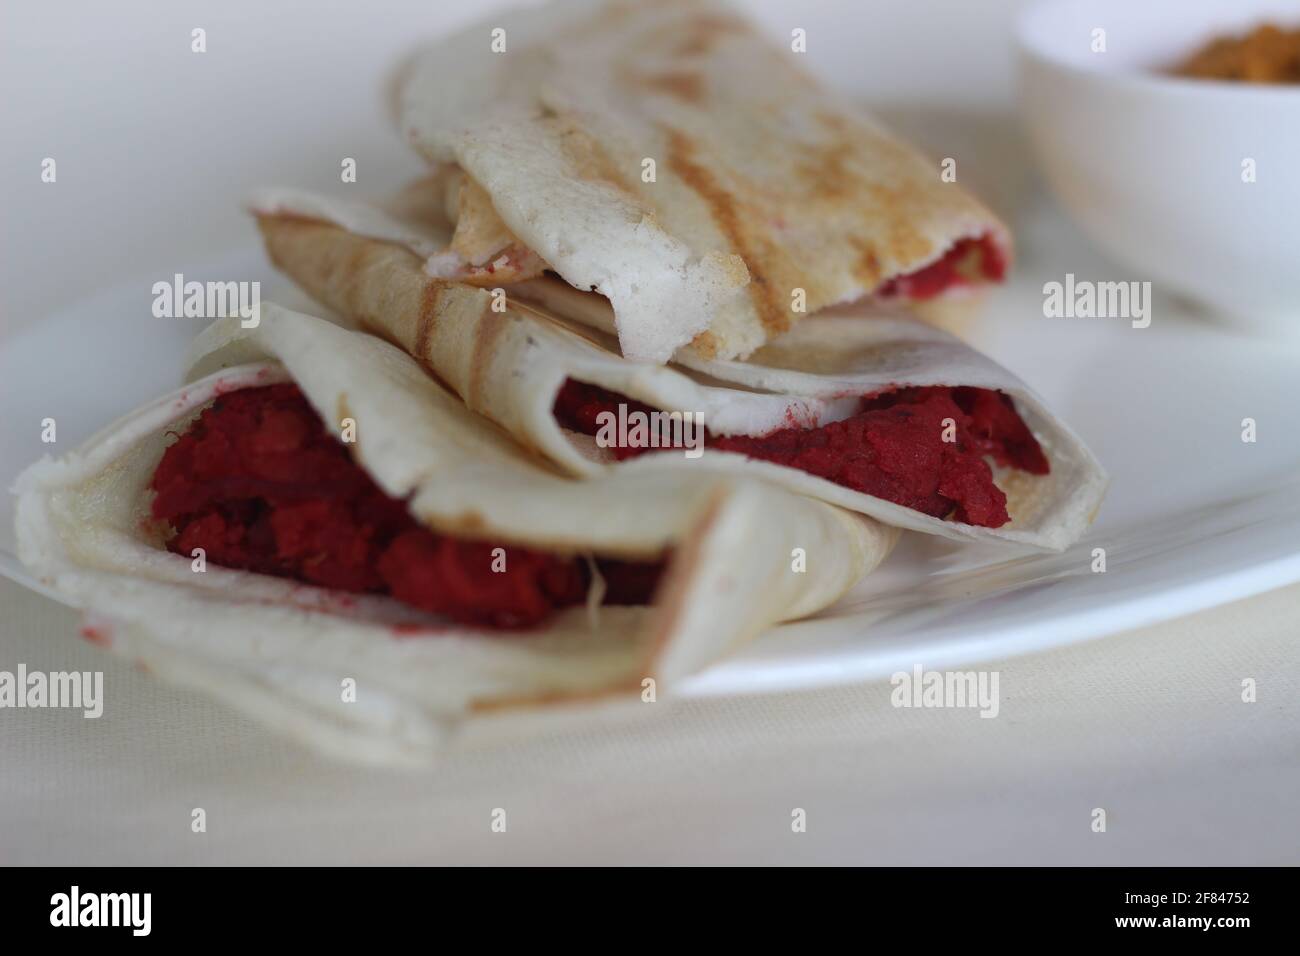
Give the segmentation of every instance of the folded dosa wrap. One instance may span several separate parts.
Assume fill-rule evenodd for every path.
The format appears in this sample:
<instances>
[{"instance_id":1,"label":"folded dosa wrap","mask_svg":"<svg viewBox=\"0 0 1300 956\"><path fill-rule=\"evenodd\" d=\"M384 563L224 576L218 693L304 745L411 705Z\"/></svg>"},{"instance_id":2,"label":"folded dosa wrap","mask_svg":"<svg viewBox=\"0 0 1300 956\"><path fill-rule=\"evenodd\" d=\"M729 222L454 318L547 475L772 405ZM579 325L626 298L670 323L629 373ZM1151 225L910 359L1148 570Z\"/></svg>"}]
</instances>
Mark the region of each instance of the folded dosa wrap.
<instances>
[{"instance_id":1,"label":"folded dosa wrap","mask_svg":"<svg viewBox=\"0 0 1300 956\"><path fill-rule=\"evenodd\" d=\"M286 732L338 756L384 763L427 764L459 717L472 711L638 691L647 677L664 689L775 622L813 613L831 603L887 555L897 533L866 518L758 483L704 470L671 475L614 473L580 483L552 473L437 384L407 355L380 339L266 304L257 329L242 330L236 320L219 320L202 333L195 381L112 424L73 453L35 463L16 481L20 557L48 587L87 611L95 635L160 674L224 699ZM451 624L386 597L338 593L286 579L208 565L202 573L165 546L168 531L149 519L150 479L170 439L218 395L279 382L295 382L325 422L355 421L354 459L388 495L405 500L416 520L437 532L569 554L668 559L652 605L576 607L561 611L535 631L505 633ZM342 681L356 681L355 703L342 700ZM806 555L806 573L798 572L791 556L797 547Z\"/></svg>"},{"instance_id":2,"label":"folded dosa wrap","mask_svg":"<svg viewBox=\"0 0 1300 956\"><path fill-rule=\"evenodd\" d=\"M703 358L743 358L802 319L796 297L808 314L867 295L935 264L963 240L985 243L971 280L977 284L999 276L1011 256L1006 226L932 163L820 85L797 62L798 56L771 43L726 4L709 0L644 3L571 0L499 13L416 54L398 77L398 110L404 134L444 175L457 236L428 266L434 275L489 284L538 276L548 266L576 288L609 298L623 356L662 363L684 345Z\"/></svg>"},{"instance_id":3,"label":"folded dosa wrap","mask_svg":"<svg viewBox=\"0 0 1300 956\"><path fill-rule=\"evenodd\" d=\"M552 413L556 397L568 379L602 387L659 409L702 414L710 432L725 435L763 435L792 423L814 426L843 415L846 402L896 388L938 385L997 389L1010 396L1050 460L1050 475L995 468L996 480L1007 497L1011 522L995 529L934 517L791 467L707 448L702 460L736 474L754 475L897 526L958 539L996 539L1056 551L1077 540L1095 515L1108 483L1104 471L1082 441L1018 377L946 333L898 313L865 317L858 307L843 307L808 319L743 362L684 357L680 368L629 362L617 353L609 308L548 278L510 287L508 309L495 311L493 292L427 276L421 258L395 237L396 224L365 222L365 207L317 198L305 203L282 191L255 204L270 258L320 303L400 345L477 411L573 474L587 476L613 471L672 473L699 465L676 454L652 454L614 464L589 439L564 430Z\"/></svg>"}]
</instances>

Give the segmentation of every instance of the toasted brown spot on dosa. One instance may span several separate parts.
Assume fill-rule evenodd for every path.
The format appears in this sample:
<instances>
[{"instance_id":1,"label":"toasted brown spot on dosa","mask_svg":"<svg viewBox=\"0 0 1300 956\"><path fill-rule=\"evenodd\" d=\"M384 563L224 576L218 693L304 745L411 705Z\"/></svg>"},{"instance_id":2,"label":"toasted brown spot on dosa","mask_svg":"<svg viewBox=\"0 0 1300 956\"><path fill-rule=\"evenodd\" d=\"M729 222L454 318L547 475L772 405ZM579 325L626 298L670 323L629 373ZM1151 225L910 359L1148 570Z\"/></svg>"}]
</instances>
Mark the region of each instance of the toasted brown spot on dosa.
<instances>
[{"instance_id":1,"label":"toasted brown spot on dosa","mask_svg":"<svg viewBox=\"0 0 1300 956\"><path fill-rule=\"evenodd\" d=\"M300 233L303 227L312 228L320 228L330 225L322 220L290 213L272 214L259 212L255 214L259 229L263 235L272 264L282 270L287 271L286 264L285 251L282 247L282 240Z\"/></svg>"},{"instance_id":2,"label":"toasted brown spot on dosa","mask_svg":"<svg viewBox=\"0 0 1300 956\"><path fill-rule=\"evenodd\" d=\"M444 290L444 284L436 281L427 281L422 291L417 321L415 341L415 357L423 369L431 375L435 374L431 358L432 338L435 328L440 301Z\"/></svg>"},{"instance_id":3,"label":"toasted brown spot on dosa","mask_svg":"<svg viewBox=\"0 0 1300 956\"><path fill-rule=\"evenodd\" d=\"M859 177L853 172L851 161L858 146L848 140L839 139L817 149L809 161L800 164L798 170L811 200L836 201L851 197L860 186Z\"/></svg>"},{"instance_id":4,"label":"toasted brown spot on dosa","mask_svg":"<svg viewBox=\"0 0 1300 956\"><path fill-rule=\"evenodd\" d=\"M620 25L635 15L642 0L612 0L597 8L592 14L568 26L574 40L589 37L599 37L611 31L616 32Z\"/></svg>"},{"instance_id":5,"label":"toasted brown spot on dosa","mask_svg":"<svg viewBox=\"0 0 1300 956\"><path fill-rule=\"evenodd\" d=\"M481 513L474 511L468 511L450 518L441 519L436 522L436 529L447 534L461 534L470 535L479 534L489 530L489 525Z\"/></svg>"},{"instance_id":6,"label":"toasted brown spot on dosa","mask_svg":"<svg viewBox=\"0 0 1300 956\"><path fill-rule=\"evenodd\" d=\"M326 297L338 296L346 306L347 314L356 317L358 321L376 319L365 308L365 287L367 283L366 273L371 269L370 258L370 250L366 245L352 243L342 263L330 262L332 276L328 275L322 280ZM338 289L337 294L330 291L331 285Z\"/></svg>"},{"instance_id":7,"label":"toasted brown spot on dosa","mask_svg":"<svg viewBox=\"0 0 1300 956\"><path fill-rule=\"evenodd\" d=\"M719 344L716 335L710 331L706 330L695 336L691 343L691 347L698 356L705 359L711 359L717 356Z\"/></svg>"},{"instance_id":8,"label":"toasted brown spot on dosa","mask_svg":"<svg viewBox=\"0 0 1300 956\"><path fill-rule=\"evenodd\" d=\"M509 319L507 314L492 309L492 300L490 296L479 317L471 358L468 381L464 398L469 408L478 409L484 407L483 396L486 389L489 385L487 371L493 359L497 342L505 328Z\"/></svg>"},{"instance_id":9,"label":"toasted brown spot on dosa","mask_svg":"<svg viewBox=\"0 0 1300 956\"><path fill-rule=\"evenodd\" d=\"M860 254L854 274L866 289L873 289L881 282L882 272L878 255L873 244L866 240L860 239L855 239L851 242Z\"/></svg>"},{"instance_id":10,"label":"toasted brown spot on dosa","mask_svg":"<svg viewBox=\"0 0 1300 956\"><path fill-rule=\"evenodd\" d=\"M669 71L655 74L635 74L630 77L632 84L646 90L663 93L689 105L698 104L705 96L705 77L697 72Z\"/></svg>"},{"instance_id":11,"label":"toasted brown spot on dosa","mask_svg":"<svg viewBox=\"0 0 1300 956\"><path fill-rule=\"evenodd\" d=\"M561 145L567 160L573 167L578 178L603 182L634 198L636 193L628 178L628 171L614 159L603 145L582 127L580 121L572 117L557 115L550 120L556 125L561 137Z\"/></svg>"},{"instance_id":12,"label":"toasted brown spot on dosa","mask_svg":"<svg viewBox=\"0 0 1300 956\"><path fill-rule=\"evenodd\" d=\"M814 119L833 134L842 135L849 131L850 125L847 118L839 113L827 110L818 110L814 115Z\"/></svg>"},{"instance_id":13,"label":"toasted brown spot on dosa","mask_svg":"<svg viewBox=\"0 0 1300 956\"><path fill-rule=\"evenodd\" d=\"M674 31L679 33L682 37L674 52L681 57L694 57L707 55L723 40L729 35L749 33L749 24L740 17L715 14L703 14L688 20L684 27Z\"/></svg>"},{"instance_id":14,"label":"toasted brown spot on dosa","mask_svg":"<svg viewBox=\"0 0 1300 956\"><path fill-rule=\"evenodd\" d=\"M703 199L708 206L715 223L735 254L745 263L750 279L747 288L758 317L770 335L785 331L793 322L782 293L770 279L768 270L760 267L773 265L779 253L745 222L737 199L723 184L719 183L707 166L696 158L694 144L683 132L666 126L668 141L668 161L670 170Z\"/></svg>"},{"instance_id":15,"label":"toasted brown spot on dosa","mask_svg":"<svg viewBox=\"0 0 1300 956\"><path fill-rule=\"evenodd\" d=\"M919 264L934 252L933 243L917 229L909 215L910 211L915 209L915 202L906 193L881 185L872 185L870 192L877 205L879 213L889 225L885 241L887 254L906 271Z\"/></svg>"}]
</instances>

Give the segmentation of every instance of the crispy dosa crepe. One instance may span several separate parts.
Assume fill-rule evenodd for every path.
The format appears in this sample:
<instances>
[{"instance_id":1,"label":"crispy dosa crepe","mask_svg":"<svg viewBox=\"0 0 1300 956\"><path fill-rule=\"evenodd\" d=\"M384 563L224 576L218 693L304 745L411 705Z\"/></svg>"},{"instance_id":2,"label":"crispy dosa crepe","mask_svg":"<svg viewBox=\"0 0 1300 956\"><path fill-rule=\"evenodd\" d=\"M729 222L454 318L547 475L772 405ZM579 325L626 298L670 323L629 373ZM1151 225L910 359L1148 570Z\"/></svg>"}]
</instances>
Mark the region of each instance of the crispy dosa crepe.
<instances>
[{"instance_id":1,"label":"crispy dosa crepe","mask_svg":"<svg viewBox=\"0 0 1300 956\"><path fill-rule=\"evenodd\" d=\"M92 635L160 673L226 700L274 726L335 755L383 763L426 764L458 717L479 710L638 691L647 677L667 688L776 621L810 614L830 604L886 555L897 534L871 520L757 483L699 470L672 475L617 473L577 483L543 467L427 376L408 355L374 337L267 304L255 331L222 319L203 333L197 380L114 423L73 453L36 463L18 479L17 531L21 558L44 583L88 613ZM197 573L189 557L165 548L171 530L150 517L150 481L166 448L216 396L293 381L325 423L355 422L354 460L388 495L404 501L420 524L443 534L563 554L667 561L650 605L569 607L532 631L508 633L452 623L386 597L331 591L293 580L214 566ZM346 679L355 680L355 702L345 702L339 688ZM807 573L792 568L795 548L805 549Z\"/></svg>"},{"instance_id":2,"label":"crispy dosa crepe","mask_svg":"<svg viewBox=\"0 0 1300 956\"><path fill-rule=\"evenodd\" d=\"M745 357L808 314L873 293L923 298L1000 279L1011 254L1006 226L929 161L811 78L791 52L771 42L726 4L709 0L646 3L567 0L534 8L509 10L432 45L409 62L400 81L399 112L404 134L432 162L461 171L448 192L448 211L458 226L448 252L430 261L432 274L471 281L492 281L484 267L499 259L514 281L552 269L579 290L597 292L612 303L623 356L662 363L688 342L700 358Z\"/></svg>"},{"instance_id":3,"label":"crispy dosa crepe","mask_svg":"<svg viewBox=\"0 0 1300 956\"><path fill-rule=\"evenodd\" d=\"M791 467L730 452L705 449L703 461L736 474L753 475L900 527L961 539L1001 540L1049 550L1063 549L1079 537L1095 515L1107 485L1105 473L1080 439L1016 376L948 334L902 315L863 314L851 306L810 318L743 362L686 358L681 368L633 363L621 357L608 330L612 319L562 283L542 281L512 288L508 306L491 292L428 277L419 257L401 245L351 233L338 225L278 214L258 217L271 259L322 304L397 343L477 411L573 474L588 476L614 470L671 474L700 465L674 452L649 455L617 463L588 437L562 428L553 411L558 394L569 380L595 385L657 409L700 415L713 434L760 436L791 426L814 427L845 417L863 397L909 387L948 386L994 390L1009 395L1051 464L1048 475L996 467L996 483L1006 494L1010 522L1000 527L982 527L926 514Z\"/></svg>"}]
</instances>

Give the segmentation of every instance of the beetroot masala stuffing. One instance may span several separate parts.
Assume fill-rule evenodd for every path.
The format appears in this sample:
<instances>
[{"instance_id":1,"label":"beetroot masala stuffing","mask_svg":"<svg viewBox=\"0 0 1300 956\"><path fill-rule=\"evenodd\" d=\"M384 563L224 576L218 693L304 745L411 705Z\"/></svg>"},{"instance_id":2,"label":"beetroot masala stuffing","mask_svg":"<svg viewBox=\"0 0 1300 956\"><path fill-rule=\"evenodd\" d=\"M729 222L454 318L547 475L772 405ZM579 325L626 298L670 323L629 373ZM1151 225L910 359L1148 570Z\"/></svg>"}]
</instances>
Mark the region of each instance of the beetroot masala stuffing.
<instances>
[{"instance_id":1,"label":"beetroot masala stuffing","mask_svg":"<svg viewBox=\"0 0 1300 956\"><path fill-rule=\"evenodd\" d=\"M1007 271L1007 259L991 236L987 234L977 238L960 239L935 262L915 272L887 280L876 291L877 295L887 298L899 297L914 300L930 300L953 288L1002 281Z\"/></svg>"},{"instance_id":2,"label":"beetroot masala stuffing","mask_svg":"<svg viewBox=\"0 0 1300 956\"><path fill-rule=\"evenodd\" d=\"M165 452L152 478L152 514L175 529L167 548L188 558L199 547L214 564L297 580L307 584L356 593L386 594L416 608L475 625L502 628L528 627L542 622L553 610L585 603L590 577L586 561L513 546L506 548L506 570L493 571L493 544L436 534L417 523L404 502L387 496L337 442L295 384L283 384L237 391L218 397ZM656 585L661 565L598 561L607 585L605 604L646 604Z\"/></svg>"},{"instance_id":3,"label":"beetroot masala stuffing","mask_svg":"<svg viewBox=\"0 0 1300 956\"><path fill-rule=\"evenodd\" d=\"M847 487L933 516L985 527L999 527L1009 521L1005 494L997 487L985 455L999 464L1038 475L1047 474L1051 468L1039 444L1005 393L979 388L939 387L902 388L863 400L853 416L815 428L786 427L761 437L705 435L705 447L738 453L805 471ZM569 379L558 394L553 411L561 426L595 436L598 415L625 403L629 409L650 412L654 409L613 392ZM625 447L613 450L621 460L662 449ZM944 442L945 418L955 424L955 441Z\"/></svg>"}]
</instances>

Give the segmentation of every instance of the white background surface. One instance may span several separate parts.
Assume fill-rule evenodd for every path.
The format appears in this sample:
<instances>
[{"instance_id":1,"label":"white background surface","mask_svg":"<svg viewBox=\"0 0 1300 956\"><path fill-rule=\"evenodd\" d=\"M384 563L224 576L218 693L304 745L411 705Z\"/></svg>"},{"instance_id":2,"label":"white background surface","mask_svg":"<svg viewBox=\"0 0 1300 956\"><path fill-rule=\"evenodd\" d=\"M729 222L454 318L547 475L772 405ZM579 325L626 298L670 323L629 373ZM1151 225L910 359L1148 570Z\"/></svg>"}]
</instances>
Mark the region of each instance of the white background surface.
<instances>
[{"instance_id":1,"label":"white background surface","mask_svg":"<svg viewBox=\"0 0 1300 956\"><path fill-rule=\"evenodd\" d=\"M1295 588L1132 635L1001 664L1003 709L996 721L961 712L895 710L886 684L759 698L660 705L650 719L602 719L521 742L485 729L431 777L396 776L325 765L214 704L171 690L71 638L75 617L6 582L0 584L0 669L105 669L110 711L98 722L63 712L0 711L0 862L215 861L703 861L926 862L1297 862L1300 760ZM248 242L249 228L237 202L253 186L275 181L328 189L337 183L339 157L356 157L362 186L380 194L420 168L389 132L379 93L389 63L419 38L477 14L488 4L227 4L8 4L0 28L0 77L6 130L0 172L4 193L2 336L126 276L162 276ZM763 4L756 10L774 32L807 27L812 68L854 92L891 105L960 107L968 117L1011 107L1011 2L901 2ZM58 188L31 189L42 156L59 160ZM1110 833L1091 834L1088 812L1098 805L1111 811ZM189 834L189 813L197 805L209 810L209 834ZM510 832L493 836L487 824L494 806L510 812ZM1240 703L1242 677L1260 681L1260 703ZM208 54L189 53L189 30L207 28ZM790 834L792 807L809 810L809 833Z\"/></svg>"},{"instance_id":2,"label":"white background surface","mask_svg":"<svg viewBox=\"0 0 1300 956\"><path fill-rule=\"evenodd\" d=\"M70 636L77 615L0 579L0 649L36 669L103 669L109 701L104 717L88 721L73 711L0 711L0 863L691 863L1276 865L1300 862L1295 808L1300 791L1300 671L1294 650L1300 585L1133 634L988 665L1000 672L1001 713L984 720L971 711L897 709L889 704L889 683L766 697L657 703L653 711L512 740L510 727L480 729L429 775L394 774L330 765L200 696L174 690ZM1258 679L1258 703L1240 702L1241 678ZM207 833L189 832L194 807L207 810ZM1089 829L1095 807L1108 810L1107 833ZM494 808L507 810L507 833L489 830ZM791 833L792 809L807 811L807 832Z\"/></svg>"}]
</instances>

